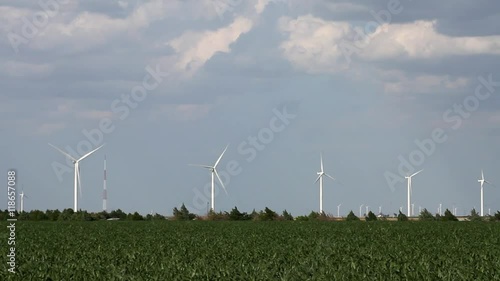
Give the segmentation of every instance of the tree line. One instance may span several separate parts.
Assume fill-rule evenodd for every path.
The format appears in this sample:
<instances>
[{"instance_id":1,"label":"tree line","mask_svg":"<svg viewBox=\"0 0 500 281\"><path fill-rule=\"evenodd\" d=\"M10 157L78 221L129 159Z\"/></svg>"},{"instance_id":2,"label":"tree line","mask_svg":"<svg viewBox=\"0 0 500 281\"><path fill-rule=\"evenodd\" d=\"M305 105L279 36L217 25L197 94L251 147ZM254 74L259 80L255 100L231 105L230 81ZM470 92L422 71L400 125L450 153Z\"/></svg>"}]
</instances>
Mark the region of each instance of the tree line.
<instances>
[{"instance_id":1,"label":"tree line","mask_svg":"<svg viewBox=\"0 0 500 281\"><path fill-rule=\"evenodd\" d=\"M388 219L388 216L377 216L371 211L363 217L357 217L352 210L345 218L339 218L328 214L311 211L308 215L303 215L295 217L285 209L280 215L266 206L264 210L257 211L254 209L251 213L241 212L236 206L230 212L216 212L210 211L206 216L201 216L191 213L183 203L180 208L175 207L172 212L172 216L165 216L158 214L148 214L144 216L137 212L131 213L126 213L119 209L108 212L104 211L98 212L88 212L84 210L76 212L71 209L57 210L32 210L28 212L15 212L15 216L18 220L41 221L87 221L110 220L148 221L153 220L174 220L179 221L198 220L221 221L337 221L341 220L350 221L383 221ZM442 216L438 214L434 215L426 209L423 209L418 217L418 221L459 221L448 208ZM468 221L500 221L500 211L497 211L494 215L481 217L474 208L468 217ZM399 214L394 214L398 221L406 221L411 220L399 210ZM9 210L0 211L0 220L5 220L9 218Z\"/></svg>"}]
</instances>

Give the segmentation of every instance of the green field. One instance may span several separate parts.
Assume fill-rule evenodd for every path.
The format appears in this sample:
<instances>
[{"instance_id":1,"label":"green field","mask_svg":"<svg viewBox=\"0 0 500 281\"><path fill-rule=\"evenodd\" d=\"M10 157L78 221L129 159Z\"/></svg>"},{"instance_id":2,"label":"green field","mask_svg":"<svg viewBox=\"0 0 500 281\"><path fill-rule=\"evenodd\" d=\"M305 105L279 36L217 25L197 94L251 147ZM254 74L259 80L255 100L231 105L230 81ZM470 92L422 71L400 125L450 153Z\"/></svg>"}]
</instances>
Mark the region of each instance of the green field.
<instances>
[{"instance_id":1,"label":"green field","mask_svg":"<svg viewBox=\"0 0 500 281\"><path fill-rule=\"evenodd\" d=\"M26 222L18 221L16 230L17 274L8 273L5 261L0 280L454 280L500 280L500 223L447 222L356 222L220 222L198 221L187 222L153 221L131 222L127 221L71 222ZM8 232L3 221L2 244L3 256L6 261Z\"/></svg>"}]
</instances>

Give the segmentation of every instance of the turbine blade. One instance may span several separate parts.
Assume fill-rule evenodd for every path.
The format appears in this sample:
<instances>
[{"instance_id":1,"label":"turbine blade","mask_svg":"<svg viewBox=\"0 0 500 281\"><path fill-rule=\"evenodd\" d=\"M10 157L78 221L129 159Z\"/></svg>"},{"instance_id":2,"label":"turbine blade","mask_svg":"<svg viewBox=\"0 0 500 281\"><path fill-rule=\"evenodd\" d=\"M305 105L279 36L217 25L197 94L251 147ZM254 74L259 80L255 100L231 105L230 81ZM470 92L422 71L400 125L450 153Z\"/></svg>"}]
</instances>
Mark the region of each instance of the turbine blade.
<instances>
[{"instance_id":1,"label":"turbine blade","mask_svg":"<svg viewBox=\"0 0 500 281\"><path fill-rule=\"evenodd\" d=\"M320 157L321 171L322 173L324 170L323 159L322 154L321 152Z\"/></svg>"},{"instance_id":2,"label":"turbine blade","mask_svg":"<svg viewBox=\"0 0 500 281\"><path fill-rule=\"evenodd\" d=\"M84 159L99 149L104 146L104 144L100 146L86 154L76 161L80 161Z\"/></svg>"},{"instance_id":3,"label":"turbine blade","mask_svg":"<svg viewBox=\"0 0 500 281\"><path fill-rule=\"evenodd\" d=\"M214 172L220 183L222 187L226 194L227 195L228 195L227 191L218 173L216 169L214 169Z\"/></svg>"},{"instance_id":4,"label":"turbine blade","mask_svg":"<svg viewBox=\"0 0 500 281\"><path fill-rule=\"evenodd\" d=\"M484 182L494 187L497 187L495 185L490 182L485 180Z\"/></svg>"},{"instance_id":5,"label":"turbine blade","mask_svg":"<svg viewBox=\"0 0 500 281\"><path fill-rule=\"evenodd\" d=\"M80 198L82 198L82 187L81 182L80 171L80 167L78 164L77 175L78 183L78 187Z\"/></svg>"},{"instance_id":6,"label":"turbine blade","mask_svg":"<svg viewBox=\"0 0 500 281\"><path fill-rule=\"evenodd\" d=\"M209 169L213 168L214 167L206 165L192 164L187 164L190 166L201 167Z\"/></svg>"},{"instance_id":7,"label":"turbine blade","mask_svg":"<svg viewBox=\"0 0 500 281\"><path fill-rule=\"evenodd\" d=\"M319 179L320 179L322 175L320 174L317 179L316 179L314 183L317 183Z\"/></svg>"},{"instance_id":8,"label":"turbine blade","mask_svg":"<svg viewBox=\"0 0 500 281\"><path fill-rule=\"evenodd\" d=\"M423 171L423 169L411 175L410 177L412 177L418 174Z\"/></svg>"},{"instance_id":9,"label":"turbine blade","mask_svg":"<svg viewBox=\"0 0 500 281\"><path fill-rule=\"evenodd\" d=\"M336 179L329 175L330 174L325 174L326 176L333 180L337 180Z\"/></svg>"},{"instance_id":10,"label":"turbine blade","mask_svg":"<svg viewBox=\"0 0 500 281\"><path fill-rule=\"evenodd\" d=\"M57 150L61 153L65 155L67 157L74 161L78 161L77 160L67 153L53 145L49 143L48 144Z\"/></svg>"},{"instance_id":11,"label":"turbine blade","mask_svg":"<svg viewBox=\"0 0 500 281\"><path fill-rule=\"evenodd\" d=\"M219 157L215 164L214 163L214 167L215 169L222 158L228 148L229 144L228 144L222 153Z\"/></svg>"},{"instance_id":12,"label":"turbine blade","mask_svg":"<svg viewBox=\"0 0 500 281\"><path fill-rule=\"evenodd\" d=\"M484 180L484 174L482 169L481 172L482 180Z\"/></svg>"}]
</instances>

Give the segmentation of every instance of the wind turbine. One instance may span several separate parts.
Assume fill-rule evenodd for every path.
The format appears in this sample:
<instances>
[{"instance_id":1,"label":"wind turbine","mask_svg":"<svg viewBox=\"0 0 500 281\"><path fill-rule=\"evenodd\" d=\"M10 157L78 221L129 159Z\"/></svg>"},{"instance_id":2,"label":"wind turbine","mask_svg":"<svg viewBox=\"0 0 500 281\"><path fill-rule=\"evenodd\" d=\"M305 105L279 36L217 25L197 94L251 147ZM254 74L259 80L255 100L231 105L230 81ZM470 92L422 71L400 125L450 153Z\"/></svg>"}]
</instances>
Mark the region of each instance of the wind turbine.
<instances>
[{"instance_id":1,"label":"wind turbine","mask_svg":"<svg viewBox=\"0 0 500 281\"><path fill-rule=\"evenodd\" d=\"M412 177L423 171L424 170L421 170L415 173L410 176L407 176L404 178L408 179L408 192L407 203L408 205L407 210L407 214L409 218L411 215L411 196L412 192L411 183Z\"/></svg>"},{"instance_id":2,"label":"wind turbine","mask_svg":"<svg viewBox=\"0 0 500 281\"><path fill-rule=\"evenodd\" d=\"M482 169L481 171L481 179L478 180L478 181L480 184L481 191L480 189L481 195L481 208L480 215L482 216L485 214L483 213L484 207L484 194L483 187L484 183L486 183L492 185L492 184L484 179L484 174Z\"/></svg>"},{"instance_id":3,"label":"wind turbine","mask_svg":"<svg viewBox=\"0 0 500 281\"><path fill-rule=\"evenodd\" d=\"M23 189L19 195L20 195L20 212L21 214L24 210L24 197L29 198L29 197L24 194L24 190Z\"/></svg>"},{"instance_id":4,"label":"wind turbine","mask_svg":"<svg viewBox=\"0 0 500 281\"><path fill-rule=\"evenodd\" d=\"M78 159L76 159L69 154L49 143L50 147L51 146L67 157L71 159L74 165L74 212L78 212L78 188L80 192L80 197L81 195L81 184L80 173L79 162L86 158L99 149L104 146L104 144L89 152Z\"/></svg>"},{"instance_id":5,"label":"wind turbine","mask_svg":"<svg viewBox=\"0 0 500 281\"><path fill-rule=\"evenodd\" d=\"M337 207L337 217L340 217L340 208L342 204L339 204Z\"/></svg>"},{"instance_id":6,"label":"wind turbine","mask_svg":"<svg viewBox=\"0 0 500 281\"><path fill-rule=\"evenodd\" d=\"M332 179L332 180L336 180L331 176L329 175L324 172L323 161L322 154L320 154L320 172L317 172L318 176L318 177L315 182L316 183L319 179L320 191L320 207L319 209L321 215L323 212L323 176L326 176Z\"/></svg>"},{"instance_id":7,"label":"wind turbine","mask_svg":"<svg viewBox=\"0 0 500 281\"><path fill-rule=\"evenodd\" d=\"M206 165L190 164L192 166L196 166L205 168L210 170L211 172L211 210L215 212L215 203L214 205L215 199L215 176L216 176L225 192L227 195L227 192L223 183L216 169L217 166L228 148L228 144L213 166Z\"/></svg>"},{"instance_id":8,"label":"wind turbine","mask_svg":"<svg viewBox=\"0 0 500 281\"><path fill-rule=\"evenodd\" d=\"M362 215L362 208L364 205L363 203L361 206L360 204L359 213L360 218Z\"/></svg>"}]
</instances>

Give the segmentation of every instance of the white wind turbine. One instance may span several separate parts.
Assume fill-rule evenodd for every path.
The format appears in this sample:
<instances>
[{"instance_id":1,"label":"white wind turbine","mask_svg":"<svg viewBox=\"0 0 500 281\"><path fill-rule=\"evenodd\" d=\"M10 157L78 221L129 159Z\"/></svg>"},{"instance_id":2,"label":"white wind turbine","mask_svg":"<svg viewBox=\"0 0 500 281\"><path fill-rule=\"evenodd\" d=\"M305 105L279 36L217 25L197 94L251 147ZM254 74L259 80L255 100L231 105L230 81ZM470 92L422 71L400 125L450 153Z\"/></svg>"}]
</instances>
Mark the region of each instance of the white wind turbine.
<instances>
[{"instance_id":1,"label":"white wind turbine","mask_svg":"<svg viewBox=\"0 0 500 281\"><path fill-rule=\"evenodd\" d=\"M319 208L320 214L323 213L323 176L326 176L333 180L336 180L331 176L329 175L324 172L323 161L322 154L320 154L320 172L317 172L318 176L318 177L315 182L315 183L319 181L320 189L320 206Z\"/></svg>"},{"instance_id":2,"label":"white wind turbine","mask_svg":"<svg viewBox=\"0 0 500 281\"><path fill-rule=\"evenodd\" d=\"M480 184L481 191L480 189L481 195L481 206L480 215L483 216L484 214L483 209L484 211L484 194L483 187L484 183L486 183L492 185L492 184L484 179L484 174L482 169L481 171L481 179L478 180L478 181Z\"/></svg>"},{"instance_id":3,"label":"white wind turbine","mask_svg":"<svg viewBox=\"0 0 500 281\"><path fill-rule=\"evenodd\" d=\"M205 165L189 164L192 166L196 166L205 168L210 170L211 172L211 210L215 212L215 176L216 176L220 183L223 189L226 193L227 195L227 192L223 183L216 169L217 166L228 148L228 144L213 166Z\"/></svg>"},{"instance_id":4,"label":"white wind turbine","mask_svg":"<svg viewBox=\"0 0 500 281\"><path fill-rule=\"evenodd\" d=\"M411 202L412 186L411 188L412 177L418 174L424 170L421 170L415 173L410 176L408 176L404 177L408 180L408 184L407 207L407 213L408 217L411 217Z\"/></svg>"},{"instance_id":5,"label":"white wind turbine","mask_svg":"<svg viewBox=\"0 0 500 281\"><path fill-rule=\"evenodd\" d=\"M22 213L24 210L24 197L29 198L29 197L24 194L24 190L23 189L19 195L20 195L20 212Z\"/></svg>"},{"instance_id":6,"label":"white wind turbine","mask_svg":"<svg viewBox=\"0 0 500 281\"><path fill-rule=\"evenodd\" d=\"M81 197L81 184L80 173L79 162L86 158L99 149L104 146L104 144L89 152L78 159L76 159L69 154L49 143L50 147L51 146L57 150L70 159L71 159L74 165L74 212L78 212L78 189Z\"/></svg>"}]
</instances>

